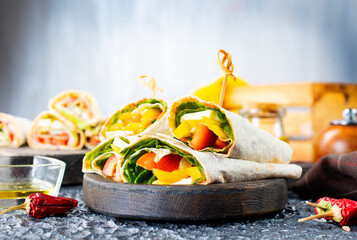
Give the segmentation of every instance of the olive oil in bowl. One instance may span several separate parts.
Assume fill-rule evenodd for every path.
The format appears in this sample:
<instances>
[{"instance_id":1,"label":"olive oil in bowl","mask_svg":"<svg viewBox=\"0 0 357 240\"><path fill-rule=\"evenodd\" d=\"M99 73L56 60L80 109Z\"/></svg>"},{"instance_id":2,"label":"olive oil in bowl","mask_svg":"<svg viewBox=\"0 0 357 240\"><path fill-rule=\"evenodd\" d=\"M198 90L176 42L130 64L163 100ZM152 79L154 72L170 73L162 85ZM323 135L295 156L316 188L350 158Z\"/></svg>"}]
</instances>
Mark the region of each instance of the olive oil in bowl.
<instances>
[{"instance_id":1,"label":"olive oil in bowl","mask_svg":"<svg viewBox=\"0 0 357 240\"><path fill-rule=\"evenodd\" d=\"M45 181L33 179L32 181L18 182L0 182L0 207L6 207L20 203L28 196L33 193L40 192L38 193L50 194L54 191L54 186L50 183Z\"/></svg>"}]
</instances>

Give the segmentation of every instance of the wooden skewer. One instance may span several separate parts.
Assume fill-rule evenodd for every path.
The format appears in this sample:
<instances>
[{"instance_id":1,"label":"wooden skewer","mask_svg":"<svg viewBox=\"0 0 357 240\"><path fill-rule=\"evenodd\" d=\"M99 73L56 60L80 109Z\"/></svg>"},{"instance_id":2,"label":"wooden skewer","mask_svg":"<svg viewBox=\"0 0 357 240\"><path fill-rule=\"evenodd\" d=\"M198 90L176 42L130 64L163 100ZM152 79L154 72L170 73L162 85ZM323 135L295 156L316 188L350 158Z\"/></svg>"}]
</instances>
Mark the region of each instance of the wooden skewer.
<instances>
[{"instance_id":1,"label":"wooden skewer","mask_svg":"<svg viewBox=\"0 0 357 240\"><path fill-rule=\"evenodd\" d=\"M222 106L223 106L224 98L226 92L226 88L227 84L228 76L231 76L233 79L234 80L236 79L234 75L233 74L234 67L232 63L231 56L229 53L223 50L219 50L217 53L217 55L216 59L221 68L224 73L224 77L221 90L219 101L219 105ZM220 58L220 53L224 54L223 55L222 61ZM227 66L225 66L225 64L227 61Z\"/></svg>"},{"instance_id":2,"label":"wooden skewer","mask_svg":"<svg viewBox=\"0 0 357 240\"><path fill-rule=\"evenodd\" d=\"M219 105L222 106L223 106L224 98L226 92L226 88L228 77L227 73L226 75L225 73L223 81L220 95L219 100Z\"/></svg>"},{"instance_id":3,"label":"wooden skewer","mask_svg":"<svg viewBox=\"0 0 357 240\"><path fill-rule=\"evenodd\" d=\"M311 206L320 208L325 210L329 209L327 207L312 203L308 201L306 201L306 205L307 204Z\"/></svg>"},{"instance_id":4,"label":"wooden skewer","mask_svg":"<svg viewBox=\"0 0 357 240\"><path fill-rule=\"evenodd\" d=\"M138 80L139 82L140 83L145 86L152 90L153 94L153 98L157 97L156 96L156 91L164 92L163 91L163 90L157 87L156 88L156 83L155 79L151 76L142 75L144 76L140 76ZM147 83L142 80L143 78L147 78L149 79Z\"/></svg>"},{"instance_id":5,"label":"wooden skewer","mask_svg":"<svg viewBox=\"0 0 357 240\"><path fill-rule=\"evenodd\" d=\"M330 211L323 213L314 215L304 218L298 220L298 222L302 222L310 220L317 218L326 217L328 216L333 217L334 215L334 213L331 209Z\"/></svg>"},{"instance_id":6,"label":"wooden skewer","mask_svg":"<svg viewBox=\"0 0 357 240\"><path fill-rule=\"evenodd\" d=\"M11 207L5 210L0 212L0 215L10 211L22 209L26 209L28 205L28 203L26 202L22 204L17 206Z\"/></svg>"}]
</instances>

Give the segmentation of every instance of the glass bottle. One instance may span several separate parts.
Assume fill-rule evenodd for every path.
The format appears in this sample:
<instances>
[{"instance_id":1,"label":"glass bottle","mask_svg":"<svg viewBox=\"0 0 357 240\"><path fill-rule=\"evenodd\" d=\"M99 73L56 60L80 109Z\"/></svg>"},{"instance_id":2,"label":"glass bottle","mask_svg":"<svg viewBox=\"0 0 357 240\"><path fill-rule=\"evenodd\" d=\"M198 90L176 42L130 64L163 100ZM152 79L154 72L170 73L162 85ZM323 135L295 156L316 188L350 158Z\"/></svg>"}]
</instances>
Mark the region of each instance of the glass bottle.
<instances>
[{"instance_id":1,"label":"glass bottle","mask_svg":"<svg viewBox=\"0 0 357 240\"><path fill-rule=\"evenodd\" d=\"M282 120L285 114L285 109L282 105L273 103L267 103L249 102L244 105L243 109L240 110L240 114L244 117L248 119L253 125L267 131L274 136L285 142L289 142L288 138L285 134Z\"/></svg>"}]
</instances>

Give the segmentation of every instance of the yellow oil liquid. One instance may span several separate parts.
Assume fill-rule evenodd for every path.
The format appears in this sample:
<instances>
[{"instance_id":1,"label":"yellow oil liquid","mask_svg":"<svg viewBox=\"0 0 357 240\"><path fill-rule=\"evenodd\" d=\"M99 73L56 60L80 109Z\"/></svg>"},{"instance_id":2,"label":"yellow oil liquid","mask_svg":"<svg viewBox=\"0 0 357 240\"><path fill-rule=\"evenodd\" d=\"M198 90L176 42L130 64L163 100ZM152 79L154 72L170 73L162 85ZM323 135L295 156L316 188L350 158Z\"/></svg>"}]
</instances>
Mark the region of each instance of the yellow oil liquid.
<instances>
[{"instance_id":1,"label":"yellow oil liquid","mask_svg":"<svg viewBox=\"0 0 357 240\"><path fill-rule=\"evenodd\" d=\"M1 182L0 185L0 199L23 199L30 195L30 194L38 192L40 193L49 194L53 191L54 187L51 183L44 181L34 181L30 182Z\"/></svg>"}]
</instances>

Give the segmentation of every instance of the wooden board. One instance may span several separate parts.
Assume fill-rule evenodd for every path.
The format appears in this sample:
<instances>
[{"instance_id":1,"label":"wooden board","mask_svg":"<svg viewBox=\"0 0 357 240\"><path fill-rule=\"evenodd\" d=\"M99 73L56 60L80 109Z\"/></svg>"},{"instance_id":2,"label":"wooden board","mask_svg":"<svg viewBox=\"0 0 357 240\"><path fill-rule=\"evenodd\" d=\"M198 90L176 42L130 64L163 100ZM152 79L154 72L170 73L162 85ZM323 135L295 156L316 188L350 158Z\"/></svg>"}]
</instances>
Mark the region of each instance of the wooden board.
<instances>
[{"instance_id":1,"label":"wooden board","mask_svg":"<svg viewBox=\"0 0 357 240\"><path fill-rule=\"evenodd\" d=\"M82 166L82 161L84 156L89 150L85 149L77 150L36 150L26 146L18 148L0 148L0 158L32 158L36 155L52 157L63 161L66 163L66 167L64 176L62 184L65 185L72 185L81 184L83 179L83 174L81 170Z\"/></svg>"},{"instance_id":2,"label":"wooden board","mask_svg":"<svg viewBox=\"0 0 357 240\"><path fill-rule=\"evenodd\" d=\"M187 186L169 185L154 185L121 183L110 181L99 175L95 174L84 174L83 183L83 198L87 206L97 212L123 218L138 219L147 219L180 221L184 220L199 221L226 219L236 219L250 216L267 214L278 211L284 208L287 202L288 189L286 180L281 178L248 182L204 185Z\"/></svg>"}]
</instances>

